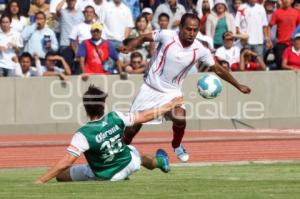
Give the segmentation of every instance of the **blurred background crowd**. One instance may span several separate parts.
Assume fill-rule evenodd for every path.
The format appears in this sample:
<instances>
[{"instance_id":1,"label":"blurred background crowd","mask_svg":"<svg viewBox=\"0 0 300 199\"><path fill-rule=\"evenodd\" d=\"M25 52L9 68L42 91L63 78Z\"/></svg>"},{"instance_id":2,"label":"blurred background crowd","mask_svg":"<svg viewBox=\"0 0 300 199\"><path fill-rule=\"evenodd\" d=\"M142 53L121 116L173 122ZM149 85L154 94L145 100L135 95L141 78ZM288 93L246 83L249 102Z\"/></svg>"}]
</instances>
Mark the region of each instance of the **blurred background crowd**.
<instances>
[{"instance_id":1,"label":"blurred background crowd","mask_svg":"<svg viewBox=\"0 0 300 199\"><path fill-rule=\"evenodd\" d=\"M62 79L67 80L69 75L77 75L100 74L106 75L117 74L123 75L144 73L153 54L158 44L151 42L145 43L133 52L128 54L118 53L118 47L124 45L140 35L156 30L170 29L178 30L181 17L185 12L194 13L200 17L200 28L197 39L214 54L217 61L223 66L232 71L279 70L300 70L300 0L145 0L0 0L1 13L0 24L0 76L17 76L21 77L40 76L58 76ZM195 73L210 70L199 63L190 73Z\"/></svg>"}]
</instances>

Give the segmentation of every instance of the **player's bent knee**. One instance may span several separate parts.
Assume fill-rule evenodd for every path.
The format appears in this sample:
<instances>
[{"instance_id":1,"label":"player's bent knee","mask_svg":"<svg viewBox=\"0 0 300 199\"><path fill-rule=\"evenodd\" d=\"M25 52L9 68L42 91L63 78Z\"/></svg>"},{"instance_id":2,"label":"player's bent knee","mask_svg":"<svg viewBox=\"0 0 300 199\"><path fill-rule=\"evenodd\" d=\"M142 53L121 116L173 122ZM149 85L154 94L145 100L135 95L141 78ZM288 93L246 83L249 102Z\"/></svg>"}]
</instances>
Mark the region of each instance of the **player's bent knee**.
<instances>
[{"instance_id":1,"label":"player's bent knee","mask_svg":"<svg viewBox=\"0 0 300 199\"><path fill-rule=\"evenodd\" d=\"M59 182L63 182L72 181L70 174L70 169L66 169L66 170L56 176L56 180Z\"/></svg>"}]
</instances>

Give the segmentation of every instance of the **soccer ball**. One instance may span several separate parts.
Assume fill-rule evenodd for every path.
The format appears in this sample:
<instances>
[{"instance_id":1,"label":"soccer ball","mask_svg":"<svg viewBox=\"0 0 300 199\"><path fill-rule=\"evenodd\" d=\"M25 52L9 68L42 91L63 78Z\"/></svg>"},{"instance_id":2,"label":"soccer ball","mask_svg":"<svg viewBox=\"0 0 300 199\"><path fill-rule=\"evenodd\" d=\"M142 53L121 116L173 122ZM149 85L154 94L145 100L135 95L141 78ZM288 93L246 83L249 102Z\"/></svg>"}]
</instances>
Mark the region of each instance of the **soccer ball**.
<instances>
[{"instance_id":1,"label":"soccer ball","mask_svg":"<svg viewBox=\"0 0 300 199\"><path fill-rule=\"evenodd\" d=\"M197 85L198 91L201 96L206 99L212 99L216 97L221 93L222 89L222 84L220 80L217 76L209 74L207 75L205 75L201 76L197 83Z\"/></svg>"}]
</instances>

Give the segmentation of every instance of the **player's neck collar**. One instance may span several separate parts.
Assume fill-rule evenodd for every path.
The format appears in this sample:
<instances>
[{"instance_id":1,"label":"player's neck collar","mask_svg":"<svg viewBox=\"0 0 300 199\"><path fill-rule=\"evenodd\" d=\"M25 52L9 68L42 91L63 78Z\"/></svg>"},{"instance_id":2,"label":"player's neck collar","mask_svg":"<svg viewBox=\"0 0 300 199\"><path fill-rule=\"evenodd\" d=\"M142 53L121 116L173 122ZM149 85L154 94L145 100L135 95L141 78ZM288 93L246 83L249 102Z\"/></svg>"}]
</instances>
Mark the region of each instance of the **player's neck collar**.
<instances>
[{"instance_id":1,"label":"player's neck collar","mask_svg":"<svg viewBox=\"0 0 300 199\"><path fill-rule=\"evenodd\" d=\"M181 44L183 48L187 48L191 46L193 43L189 44L185 44L187 43L179 37L181 36L178 35L178 39Z\"/></svg>"}]
</instances>

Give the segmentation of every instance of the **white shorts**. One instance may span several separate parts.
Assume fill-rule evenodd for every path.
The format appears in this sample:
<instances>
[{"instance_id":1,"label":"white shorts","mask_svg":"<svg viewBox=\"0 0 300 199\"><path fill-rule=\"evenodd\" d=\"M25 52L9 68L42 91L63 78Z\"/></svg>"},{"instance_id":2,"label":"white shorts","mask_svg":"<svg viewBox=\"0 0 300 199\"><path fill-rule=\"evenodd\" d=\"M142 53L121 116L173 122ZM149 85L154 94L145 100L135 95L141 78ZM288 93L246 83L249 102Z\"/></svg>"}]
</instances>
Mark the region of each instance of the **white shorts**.
<instances>
[{"instance_id":1,"label":"white shorts","mask_svg":"<svg viewBox=\"0 0 300 199\"><path fill-rule=\"evenodd\" d=\"M110 180L111 181L116 181L123 180L130 176L132 174L140 169L141 165L141 157L139 152L133 146L129 145L129 146L131 150L131 155L132 159L130 163L122 170L114 175ZM95 176L93 172L88 164L84 164L80 165L76 165L71 167L70 170L70 174L72 181L79 181L98 180L102 180Z\"/></svg>"},{"instance_id":2,"label":"white shorts","mask_svg":"<svg viewBox=\"0 0 300 199\"><path fill-rule=\"evenodd\" d=\"M134 99L131 107L130 112L136 112L145 110L153 108L157 108L169 102L176 97L183 96L182 92L180 90L176 90L167 93L161 92L150 87L146 84L144 83L141 87L139 92L137 95ZM147 122L147 124L161 124L164 118L165 117L159 117L151 121ZM184 108L184 105L182 105L182 108Z\"/></svg>"}]
</instances>

